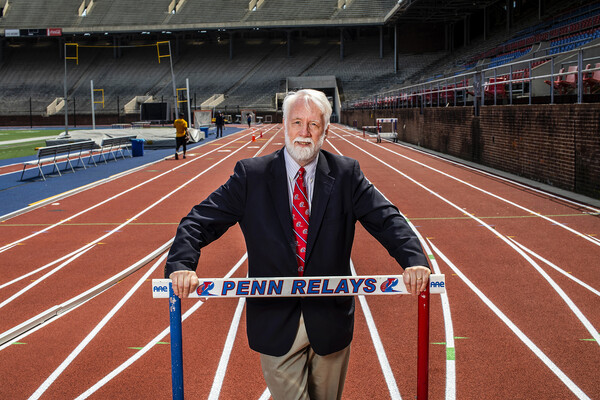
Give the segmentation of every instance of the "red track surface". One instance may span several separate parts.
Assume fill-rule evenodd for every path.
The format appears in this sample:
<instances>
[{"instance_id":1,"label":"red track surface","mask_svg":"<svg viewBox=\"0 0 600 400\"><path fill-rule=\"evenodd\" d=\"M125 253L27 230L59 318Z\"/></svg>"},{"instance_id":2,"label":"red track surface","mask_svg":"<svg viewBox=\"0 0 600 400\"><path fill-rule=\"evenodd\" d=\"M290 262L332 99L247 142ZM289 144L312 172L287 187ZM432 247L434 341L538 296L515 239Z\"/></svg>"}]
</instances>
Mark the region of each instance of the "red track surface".
<instances>
[{"instance_id":1,"label":"red track surface","mask_svg":"<svg viewBox=\"0 0 600 400\"><path fill-rule=\"evenodd\" d=\"M360 133L335 125L324 148L358 159L367 177L415 224L427 247L435 246L433 265L446 275L449 313L443 311L441 295L431 296L430 399L600 399L598 326L600 322L599 292L600 226L599 211L395 144L365 141ZM251 142L248 130L193 149L187 160L167 160L0 223L0 334L88 290L138 261L173 238L179 219L230 175L236 160L274 151L284 144L280 125L263 127L263 137ZM77 308L0 347L0 399L26 399L36 393L43 398L74 399L101 381L89 398L171 398L169 336L158 336L169 325L167 301L152 299L149 279L162 277L164 261L145 279L156 259ZM207 398L214 385L221 399L259 399L265 390L257 354L248 349L242 313L222 382L217 379L217 371L238 302L234 299L206 301L183 324L185 391L188 398ZM403 399L416 397L416 297L409 296L366 298L391 369L392 390L386 381L361 305L357 300L356 326L344 399L396 398L394 384ZM223 277L245 254L243 238L237 226L203 251L198 274L205 277ZM398 268L383 248L359 226L352 258L358 275L398 273ZM107 376L150 343L152 347L113 376ZM107 315L142 278L143 282L111 317ZM547 260L524 254L508 237ZM88 249L71 262L55 260ZM192 300L183 302L184 313L197 303ZM232 276L245 277L245 263ZM559 291L538 271L544 271ZM30 235L57 224L43 233ZM550 262L566 273L550 267Z\"/></svg>"}]
</instances>

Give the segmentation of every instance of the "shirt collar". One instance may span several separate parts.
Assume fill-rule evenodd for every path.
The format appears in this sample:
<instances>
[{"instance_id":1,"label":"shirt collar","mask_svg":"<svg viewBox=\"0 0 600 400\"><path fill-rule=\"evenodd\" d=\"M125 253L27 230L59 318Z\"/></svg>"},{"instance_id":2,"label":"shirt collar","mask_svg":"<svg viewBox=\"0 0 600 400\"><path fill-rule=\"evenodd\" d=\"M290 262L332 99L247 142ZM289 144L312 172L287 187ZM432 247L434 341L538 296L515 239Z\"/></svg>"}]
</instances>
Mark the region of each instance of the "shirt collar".
<instances>
[{"instance_id":1,"label":"shirt collar","mask_svg":"<svg viewBox=\"0 0 600 400\"><path fill-rule=\"evenodd\" d=\"M289 179L295 179L299 170L301 166L296 162L288 152L284 146L284 156L287 174ZM305 177L310 178L314 177L318 160L320 153L320 151L315 158L311 162L304 166L305 172Z\"/></svg>"}]
</instances>

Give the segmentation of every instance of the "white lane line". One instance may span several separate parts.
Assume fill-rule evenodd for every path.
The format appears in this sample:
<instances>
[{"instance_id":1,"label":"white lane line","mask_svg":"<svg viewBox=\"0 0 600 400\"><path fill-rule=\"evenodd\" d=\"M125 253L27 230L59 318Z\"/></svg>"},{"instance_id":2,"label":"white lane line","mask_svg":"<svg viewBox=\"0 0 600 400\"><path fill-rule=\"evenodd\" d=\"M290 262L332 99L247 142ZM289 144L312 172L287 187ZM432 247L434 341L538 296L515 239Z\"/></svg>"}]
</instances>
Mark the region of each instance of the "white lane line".
<instances>
[{"instance_id":1,"label":"white lane line","mask_svg":"<svg viewBox=\"0 0 600 400\"><path fill-rule=\"evenodd\" d=\"M111 381L115 377L153 348L156 344L164 339L170 332L170 327L167 327L134 355L104 377L86 391L76 398L76 400L81 400L85 399L94 393L99 389ZM186 320L191 315L203 304L203 300L198 300L182 317L182 322ZM232 269L223 278L228 278L247 260L247 253L245 253Z\"/></svg>"},{"instance_id":2,"label":"white lane line","mask_svg":"<svg viewBox=\"0 0 600 400\"><path fill-rule=\"evenodd\" d=\"M594 207L590 205L586 204L542 190L502 176L477 168L446 158L409 146L404 145L400 143L396 143L395 145L400 146L404 148L411 149L416 152L430 156L446 162L460 166L462 168L468 169L508 183L543 195L545 196L554 198L576 206L590 210L594 213L600 213L600 209Z\"/></svg>"},{"instance_id":3,"label":"white lane line","mask_svg":"<svg viewBox=\"0 0 600 400\"><path fill-rule=\"evenodd\" d=\"M529 213L546 220L598 246L600 246L600 240L571 228L566 225L551 218L529 209L514 202L497 195L460 179L437 169L392 150L386 147L378 145L370 141L364 141L369 143L414 163L429 169L440 174L481 192ZM345 140L355 146L357 146L346 139Z\"/></svg>"},{"instance_id":4,"label":"white lane line","mask_svg":"<svg viewBox=\"0 0 600 400\"><path fill-rule=\"evenodd\" d=\"M113 317L136 292L147 279L166 258L168 254L165 252L154 264L131 288L124 297L122 297L119 301L104 317L92 330L77 346L69 355L50 375L38 388L29 399L39 399L52 384L64 371L72 362L87 346Z\"/></svg>"},{"instance_id":5,"label":"white lane line","mask_svg":"<svg viewBox=\"0 0 600 400\"><path fill-rule=\"evenodd\" d=\"M446 341L446 400L454 400L456 396L455 347L453 326L451 316L449 301L447 292L441 295ZM441 271L434 256L426 242L420 233L412 223L407 218L407 222L418 237L423 247L429 258L433 268L436 273L441 274ZM342 154L328 139L328 142L335 150L338 154L342 155ZM388 198L374 186L386 199Z\"/></svg>"},{"instance_id":6,"label":"white lane line","mask_svg":"<svg viewBox=\"0 0 600 400\"><path fill-rule=\"evenodd\" d=\"M221 357L218 366L208 398L215 400L219 398L223 383L226 373L227 367L233 347L245 302L245 298L240 298L235 312ZM280 128L263 146L255 146L259 149L253 157L257 157L265 149L281 130ZM266 132L267 132L274 128L269 128Z\"/></svg>"},{"instance_id":7,"label":"white lane line","mask_svg":"<svg viewBox=\"0 0 600 400\"><path fill-rule=\"evenodd\" d=\"M523 245L517 242L513 238L508 238L512 241L524 251L538 259L554 269L561 274L577 283L596 295L600 297L600 292L584 282L568 273L561 268L529 249Z\"/></svg>"},{"instance_id":8,"label":"white lane line","mask_svg":"<svg viewBox=\"0 0 600 400\"><path fill-rule=\"evenodd\" d=\"M53 306L39 314L20 324L0 334L0 350L2 350L13 341L27 336L34 331L43 327L96 296L138 270L167 250L171 245L173 238L166 242L130 266L99 284L72 298L58 305Z\"/></svg>"},{"instance_id":9,"label":"white lane line","mask_svg":"<svg viewBox=\"0 0 600 400\"><path fill-rule=\"evenodd\" d=\"M459 206L442 196L427 187L404 173L393 167L367 151L348 141L348 143L357 148L391 169L417 185L446 203L470 218L476 221L483 227L489 230L494 235L499 238L516 251L523 258L538 271L543 271L539 265L511 240L507 237L499 232L492 226L486 223L472 214L459 207ZM584 322L588 320L584 318L582 322L586 328L590 325Z\"/></svg>"},{"instance_id":10,"label":"white lane line","mask_svg":"<svg viewBox=\"0 0 600 400\"><path fill-rule=\"evenodd\" d=\"M271 396L270 392L268 388L267 387L259 399L260 400L268 400L272 397Z\"/></svg>"},{"instance_id":11,"label":"white lane line","mask_svg":"<svg viewBox=\"0 0 600 400\"><path fill-rule=\"evenodd\" d=\"M378 358L392 399L401 399L401 397L393 372L389 363L375 324L366 299L364 296L359 296L359 301L363 310L365 317ZM423 245L426 245L421 236L412 224L412 228L418 236ZM338 154L343 155L340 150L335 147L328 139L328 143ZM350 263L352 274L356 276L356 273L352 259ZM381 191L373 185L378 192L387 199Z\"/></svg>"},{"instance_id":12,"label":"white lane line","mask_svg":"<svg viewBox=\"0 0 600 400\"><path fill-rule=\"evenodd\" d=\"M170 333L170 328L168 327L133 356L98 382L77 398L78 399L84 399L88 397L107 383L140 358L152 348L157 342L161 341L164 337ZM247 260L247 252L236 264L225 276L224 279L229 277ZM182 317L182 322L198 308L204 303L202 301L198 301L195 305L186 312ZM233 155L249 144L245 144L241 147L227 157ZM226 369L228 358L227 356L227 361L224 361L224 365ZM209 169L220 163L224 159L209 168ZM221 367L221 363L220 361L219 367ZM223 378L224 376L224 371L223 372ZM235 330L237 331L237 326Z\"/></svg>"},{"instance_id":13,"label":"white lane line","mask_svg":"<svg viewBox=\"0 0 600 400\"><path fill-rule=\"evenodd\" d=\"M456 363L454 333L449 300L447 291L440 295L443 313L446 342L446 381L445 400L456 400ZM430 261L431 266L436 274L442 274L436 259L427 242L415 227L409 219L407 221L417 235Z\"/></svg>"},{"instance_id":14,"label":"white lane line","mask_svg":"<svg viewBox=\"0 0 600 400\"><path fill-rule=\"evenodd\" d=\"M69 222L73 219L78 217L98 207L107 203L156 180L179 169L216 151L221 148L234 143L241 138L236 138L236 139L222 145L197 157L192 158L188 161L134 186L96 204L75 214L45 228L30 235L0 247L0 254L17 244L19 244L40 234L45 233L50 230L65 223Z\"/></svg>"},{"instance_id":15,"label":"white lane line","mask_svg":"<svg viewBox=\"0 0 600 400\"><path fill-rule=\"evenodd\" d=\"M512 185L518 186L534 192L566 202L579 207L586 208L594 214L600 213L600 209L594 207L590 205L583 203L542 190L497 174L475 167L468 165L463 162L453 160L415 147L398 142L393 144L395 145L439 160L456 165L462 168L468 169L477 173L483 174L496 179L504 181ZM349 130L341 127L339 128L344 132L349 132L353 136L361 139L362 132ZM482 165L482 169L487 167Z\"/></svg>"},{"instance_id":16,"label":"white lane line","mask_svg":"<svg viewBox=\"0 0 600 400\"><path fill-rule=\"evenodd\" d=\"M392 400L402 400L392 369L390 365L384 348L371 312L365 296L358 296L373 343L387 386ZM357 275L352 261L351 259L350 264L352 275Z\"/></svg>"},{"instance_id":17,"label":"white lane line","mask_svg":"<svg viewBox=\"0 0 600 400\"><path fill-rule=\"evenodd\" d=\"M213 164L183 184L173 190L164 196L123 223L106 234L72 253L80 252L100 242L114 233L119 231L124 227L141 216L145 213L159 204L200 177L207 172L238 152L245 148L249 144L245 144L224 158ZM16 298L26 292L22 290L17 295L13 295L10 299L4 302L0 306L0 308ZM38 279L39 282L42 279Z\"/></svg>"},{"instance_id":18,"label":"white lane line","mask_svg":"<svg viewBox=\"0 0 600 400\"><path fill-rule=\"evenodd\" d=\"M598 345L600 345L600 336L597 331L590 322L583 314L570 298L550 276L536 263L531 263L538 272L544 278L563 300L592 336L595 340ZM514 240L514 239L508 238L520 247L525 248Z\"/></svg>"},{"instance_id":19,"label":"white lane line","mask_svg":"<svg viewBox=\"0 0 600 400\"><path fill-rule=\"evenodd\" d=\"M210 400L218 400L219 398L226 372L230 356L232 352L238 329L245 303L245 298L242 297L238 300L238 304L228 333L224 347L213 382L208 398Z\"/></svg>"},{"instance_id":20,"label":"white lane line","mask_svg":"<svg viewBox=\"0 0 600 400\"><path fill-rule=\"evenodd\" d=\"M465 215L476 221L512 248L519 254L540 273L544 270L530 257L514 243L491 226L458 206L442 196L428 188L424 185L400 171L385 162L367 151L352 143L346 139L345 140L350 144L388 167L425 190L437 197L441 200L463 213ZM562 297L572 311L576 310L575 315L579 318L582 323L588 330L591 325L589 322L572 302L566 295ZM592 325L592 335L594 335L595 330Z\"/></svg>"},{"instance_id":21,"label":"white lane line","mask_svg":"<svg viewBox=\"0 0 600 400\"><path fill-rule=\"evenodd\" d=\"M590 399L582 390L561 371L559 367L552 362L510 319L488 298L438 249L432 242L428 240L429 244L440 257L475 293L502 321L559 379L566 385L568 389L576 395L580 399Z\"/></svg>"},{"instance_id":22,"label":"white lane line","mask_svg":"<svg viewBox=\"0 0 600 400\"><path fill-rule=\"evenodd\" d=\"M95 244L86 248L82 248L81 250L66 261L61 264L34 281L2 302L0 304L0 308L2 308L24 293L25 293L66 266L87 252L95 247Z\"/></svg>"}]
</instances>

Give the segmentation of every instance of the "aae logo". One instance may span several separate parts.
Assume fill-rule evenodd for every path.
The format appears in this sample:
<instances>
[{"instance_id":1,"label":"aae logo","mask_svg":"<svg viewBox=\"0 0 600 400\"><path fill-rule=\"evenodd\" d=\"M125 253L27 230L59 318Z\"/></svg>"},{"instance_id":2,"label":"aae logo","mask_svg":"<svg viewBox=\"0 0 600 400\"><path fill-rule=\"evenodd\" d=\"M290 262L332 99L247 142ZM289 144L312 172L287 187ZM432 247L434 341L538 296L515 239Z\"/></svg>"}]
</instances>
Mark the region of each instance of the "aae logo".
<instances>
[{"instance_id":1,"label":"aae logo","mask_svg":"<svg viewBox=\"0 0 600 400\"><path fill-rule=\"evenodd\" d=\"M445 286L445 282L441 281L440 282L436 282L432 281L430 284L430 287L433 288L439 287L440 288L444 288Z\"/></svg>"},{"instance_id":2,"label":"aae logo","mask_svg":"<svg viewBox=\"0 0 600 400\"><path fill-rule=\"evenodd\" d=\"M202 297L211 296L215 296L215 295L209 292L213 289L214 289L214 282L210 281L206 281L201 284L198 287L196 291L199 296Z\"/></svg>"},{"instance_id":3,"label":"aae logo","mask_svg":"<svg viewBox=\"0 0 600 400\"><path fill-rule=\"evenodd\" d=\"M168 287L166 286L158 286L158 285L153 287L153 292L164 293L168 292Z\"/></svg>"},{"instance_id":4,"label":"aae logo","mask_svg":"<svg viewBox=\"0 0 600 400\"><path fill-rule=\"evenodd\" d=\"M380 287L382 292L387 293L395 293L400 291L394 290L394 289L398 284L399 282L397 278L388 278L387 280L382 283Z\"/></svg>"}]
</instances>

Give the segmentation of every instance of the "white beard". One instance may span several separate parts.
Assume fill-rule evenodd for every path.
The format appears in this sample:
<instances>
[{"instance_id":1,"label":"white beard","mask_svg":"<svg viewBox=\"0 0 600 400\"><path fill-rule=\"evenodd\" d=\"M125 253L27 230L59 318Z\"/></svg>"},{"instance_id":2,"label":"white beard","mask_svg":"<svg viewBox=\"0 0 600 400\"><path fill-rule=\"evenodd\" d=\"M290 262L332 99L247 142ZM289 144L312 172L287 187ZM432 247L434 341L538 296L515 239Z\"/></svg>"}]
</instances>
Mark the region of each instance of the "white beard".
<instances>
[{"instance_id":1,"label":"white beard","mask_svg":"<svg viewBox=\"0 0 600 400\"><path fill-rule=\"evenodd\" d=\"M286 148L288 152L293 159L300 164L309 162L313 160L317 155L323 144L326 135L323 133L316 144L311 138L296 138L292 144L286 131L285 138L285 142ZM295 146L294 143L297 142L310 143L310 146L306 147L304 146Z\"/></svg>"}]
</instances>

